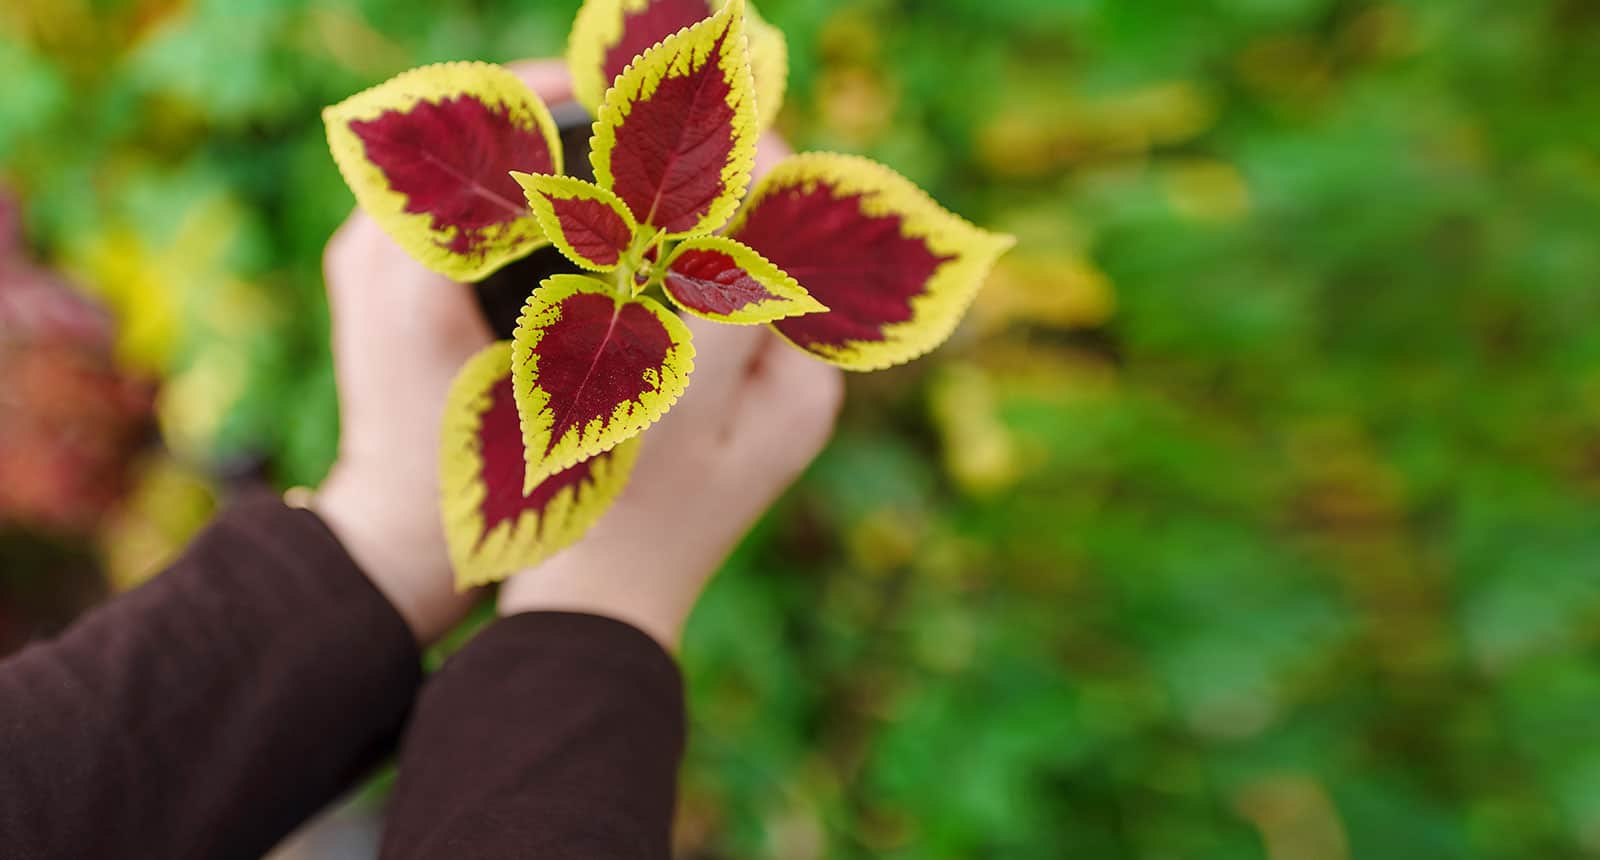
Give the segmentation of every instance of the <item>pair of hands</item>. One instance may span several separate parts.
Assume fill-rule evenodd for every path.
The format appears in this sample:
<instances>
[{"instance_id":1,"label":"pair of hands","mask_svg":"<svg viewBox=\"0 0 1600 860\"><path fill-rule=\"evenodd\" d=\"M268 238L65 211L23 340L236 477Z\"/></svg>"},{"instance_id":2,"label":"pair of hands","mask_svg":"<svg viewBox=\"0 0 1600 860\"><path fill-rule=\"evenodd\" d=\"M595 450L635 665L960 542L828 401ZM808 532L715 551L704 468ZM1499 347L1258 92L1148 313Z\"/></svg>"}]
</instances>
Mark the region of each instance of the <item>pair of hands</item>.
<instances>
[{"instance_id":1,"label":"pair of hands","mask_svg":"<svg viewBox=\"0 0 1600 860\"><path fill-rule=\"evenodd\" d=\"M758 517L818 454L831 434L844 389L840 372L787 346L765 327L719 325L689 318L697 355L691 384L674 409L646 434L632 478L619 500L583 540L532 570L519 573L502 584L497 604L501 615L538 610L569 610L609 616L632 624L674 651L684 623L706 581ZM357 210L329 242L324 263L332 322L333 357L340 402L341 435L338 459L312 505L425 646L458 623L477 596L455 592L438 507L439 429L445 395L458 368L493 338L469 290L423 268L393 244L375 223ZM549 104L571 98L570 82L560 62L540 61L512 67ZM770 134L762 139L755 168L757 177L788 153L782 141Z\"/></svg>"}]
</instances>

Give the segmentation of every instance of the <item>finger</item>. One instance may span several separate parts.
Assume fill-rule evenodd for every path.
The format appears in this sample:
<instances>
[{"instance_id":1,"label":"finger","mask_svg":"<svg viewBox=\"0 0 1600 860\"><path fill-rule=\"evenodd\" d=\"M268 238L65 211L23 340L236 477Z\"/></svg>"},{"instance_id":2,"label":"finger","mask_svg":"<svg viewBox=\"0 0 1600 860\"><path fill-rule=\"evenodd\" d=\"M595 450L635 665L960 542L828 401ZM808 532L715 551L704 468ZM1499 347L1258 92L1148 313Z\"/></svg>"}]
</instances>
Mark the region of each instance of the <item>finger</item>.
<instances>
[{"instance_id":1,"label":"finger","mask_svg":"<svg viewBox=\"0 0 1600 860\"><path fill-rule=\"evenodd\" d=\"M520 61L508 64L507 68L519 77L547 104L555 104L570 100L572 96L571 78L564 61L556 59L536 59Z\"/></svg>"},{"instance_id":2,"label":"finger","mask_svg":"<svg viewBox=\"0 0 1600 860\"><path fill-rule=\"evenodd\" d=\"M775 131L769 131L761 136L758 142L754 166L752 172L752 182L757 181L784 159L793 154L792 150L784 139Z\"/></svg>"}]
</instances>

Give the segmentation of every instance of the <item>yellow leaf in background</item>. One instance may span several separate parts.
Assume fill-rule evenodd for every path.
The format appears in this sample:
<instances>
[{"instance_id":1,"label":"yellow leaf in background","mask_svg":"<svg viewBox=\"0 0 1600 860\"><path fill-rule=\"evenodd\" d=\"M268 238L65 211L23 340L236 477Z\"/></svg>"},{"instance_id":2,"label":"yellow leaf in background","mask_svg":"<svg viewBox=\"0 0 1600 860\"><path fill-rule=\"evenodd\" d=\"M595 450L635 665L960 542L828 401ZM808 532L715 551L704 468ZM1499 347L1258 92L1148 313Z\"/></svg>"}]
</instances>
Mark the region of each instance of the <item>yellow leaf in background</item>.
<instances>
[{"instance_id":1,"label":"yellow leaf in background","mask_svg":"<svg viewBox=\"0 0 1600 860\"><path fill-rule=\"evenodd\" d=\"M152 454L135 468L134 488L120 509L111 516L100 535L100 546L108 580L116 591L124 591L139 585L171 561L211 517L217 506L217 492L205 475L164 454Z\"/></svg>"},{"instance_id":2,"label":"yellow leaf in background","mask_svg":"<svg viewBox=\"0 0 1600 860\"><path fill-rule=\"evenodd\" d=\"M260 284L219 273L217 282L198 299L201 306L198 314L199 322L215 336L223 339L248 337L285 321L283 302L275 301L268 288Z\"/></svg>"},{"instance_id":3,"label":"yellow leaf in background","mask_svg":"<svg viewBox=\"0 0 1600 860\"><path fill-rule=\"evenodd\" d=\"M883 573L913 562L918 556L918 551L927 530L927 524L922 517L905 511L885 507L872 511L853 525L846 536L852 562L861 570L871 573Z\"/></svg>"},{"instance_id":4,"label":"yellow leaf in background","mask_svg":"<svg viewBox=\"0 0 1600 860\"><path fill-rule=\"evenodd\" d=\"M816 107L821 126L845 148L864 149L879 141L893 126L898 109L899 93L893 82L875 69L857 66L824 69L816 86Z\"/></svg>"},{"instance_id":5,"label":"yellow leaf in background","mask_svg":"<svg viewBox=\"0 0 1600 860\"><path fill-rule=\"evenodd\" d=\"M881 26L867 4L846 4L829 16L817 34L815 55L837 62L855 64L872 64L879 60L886 40Z\"/></svg>"},{"instance_id":6,"label":"yellow leaf in background","mask_svg":"<svg viewBox=\"0 0 1600 860\"><path fill-rule=\"evenodd\" d=\"M1320 782L1309 774L1288 772L1261 776L1247 783L1233 793L1234 810L1259 830L1268 860L1347 860L1350 856L1348 837L1336 806Z\"/></svg>"},{"instance_id":7,"label":"yellow leaf in background","mask_svg":"<svg viewBox=\"0 0 1600 860\"><path fill-rule=\"evenodd\" d=\"M892 129L899 108L900 92L892 72L887 70L881 56L886 37L873 13L859 6L847 6L829 16L817 36L817 55L825 59L814 87L813 104L817 123L833 146L849 149L867 149Z\"/></svg>"},{"instance_id":8,"label":"yellow leaf in background","mask_svg":"<svg viewBox=\"0 0 1600 860\"><path fill-rule=\"evenodd\" d=\"M378 78L408 64L411 58L406 48L375 28L365 19L349 8L314 6L308 10L303 41L314 52L327 55L344 67L368 77Z\"/></svg>"},{"instance_id":9,"label":"yellow leaf in background","mask_svg":"<svg viewBox=\"0 0 1600 860\"><path fill-rule=\"evenodd\" d=\"M160 376L169 368L179 327L180 298L175 285L160 271L159 266L137 235L127 228L118 228L90 239L66 263L78 281L107 306L116 322L116 355L120 365Z\"/></svg>"},{"instance_id":10,"label":"yellow leaf in background","mask_svg":"<svg viewBox=\"0 0 1600 860\"><path fill-rule=\"evenodd\" d=\"M1332 83L1333 67L1329 52L1319 39L1300 34L1284 34L1258 39L1247 46L1235 59L1235 69L1242 80L1260 94L1283 102L1286 106L1303 107L1325 94Z\"/></svg>"},{"instance_id":11,"label":"yellow leaf in background","mask_svg":"<svg viewBox=\"0 0 1600 860\"><path fill-rule=\"evenodd\" d=\"M1037 342L1019 338L992 339L980 350L973 350L972 360L986 372L999 398L1003 401L1018 398L1041 403L1062 404L1104 399L1118 395L1118 370L1112 359L1095 351L1074 346Z\"/></svg>"},{"instance_id":12,"label":"yellow leaf in background","mask_svg":"<svg viewBox=\"0 0 1600 860\"><path fill-rule=\"evenodd\" d=\"M1178 213L1193 220L1220 223L1235 222L1247 216L1251 208L1251 199L1249 189L1242 175L1230 164L1208 159L1189 159L1170 165L1166 174L1166 191L1169 202Z\"/></svg>"},{"instance_id":13,"label":"yellow leaf in background","mask_svg":"<svg viewBox=\"0 0 1600 860\"><path fill-rule=\"evenodd\" d=\"M244 391L249 372L247 356L223 341L213 343L185 368L167 379L159 394L156 409L163 440L172 451L186 460L198 462L206 459L211 440L215 438L223 420Z\"/></svg>"},{"instance_id":14,"label":"yellow leaf in background","mask_svg":"<svg viewBox=\"0 0 1600 860\"><path fill-rule=\"evenodd\" d=\"M0 34L20 42L46 47L59 47L75 34L81 34L86 30L92 30L93 20L87 0L9 0L0 6Z\"/></svg>"},{"instance_id":15,"label":"yellow leaf in background","mask_svg":"<svg viewBox=\"0 0 1600 860\"><path fill-rule=\"evenodd\" d=\"M117 55L138 43L146 34L187 9L190 0L126 0L112 5L89 0L5 0L0 6L0 36L43 49L66 64L103 71L108 55Z\"/></svg>"},{"instance_id":16,"label":"yellow leaf in background","mask_svg":"<svg viewBox=\"0 0 1600 860\"><path fill-rule=\"evenodd\" d=\"M1072 166L1107 160L1121 161L1195 138L1213 126L1217 112L1216 99L1194 82L1181 80L1154 85L1108 97L1090 99L1057 91L1035 91L1003 101L988 124L977 131L976 147L979 164L996 176L1019 179L1045 176Z\"/></svg>"},{"instance_id":17,"label":"yellow leaf in background","mask_svg":"<svg viewBox=\"0 0 1600 860\"><path fill-rule=\"evenodd\" d=\"M995 334L1015 323L1063 329L1090 328L1105 324L1115 313L1115 295L1108 277L1085 258L1064 254L1021 253L1002 258L974 303L971 313L974 327L985 336Z\"/></svg>"},{"instance_id":18,"label":"yellow leaf in background","mask_svg":"<svg viewBox=\"0 0 1600 860\"><path fill-rule=\"evenodd\" d=\"M1015 440L999 415L997 399L987 376L980 368L968 363L956 363L943 366L931 384L930 408L934 422L942 437L945 468L955 482L967 492L976 496L992 496L1011 488L1021 478L1022 470Z\"/></svg>"},{"instance_id":19,"label":"yellow leaf in background","mask_svg":"<svg viewBox=\"0 0 1600 860\"><path fill-rule=\"evenodd\" d=\"M1375 62L1411 55L1421 47L1416 27L1408 11L1396 4L1374 6L1353 17L1339 35L1339 50L1349 57Z\"/></svg>"},{"instance_id":20,"label":"yellow leaf in background","mask_svg":"<svg viewBox=\"0 0 1600 860\"><path fill-rule=\"evenodd\" d=\"M244 298L256 289L234 278L228 257L238 238L242 220L232 200L213 198L188 208L168 237L145 235L134 224L120 223L69 248L62 265L90 293L106 304L117 324L117 358L124 366L162 377L172 372L187 337L193 337L191 314L198 315L202 324L213 324L218 303L261 309L263 300ZM261 319L244 319L250 330L259 330Z\"/></svg>"}]
</instances>

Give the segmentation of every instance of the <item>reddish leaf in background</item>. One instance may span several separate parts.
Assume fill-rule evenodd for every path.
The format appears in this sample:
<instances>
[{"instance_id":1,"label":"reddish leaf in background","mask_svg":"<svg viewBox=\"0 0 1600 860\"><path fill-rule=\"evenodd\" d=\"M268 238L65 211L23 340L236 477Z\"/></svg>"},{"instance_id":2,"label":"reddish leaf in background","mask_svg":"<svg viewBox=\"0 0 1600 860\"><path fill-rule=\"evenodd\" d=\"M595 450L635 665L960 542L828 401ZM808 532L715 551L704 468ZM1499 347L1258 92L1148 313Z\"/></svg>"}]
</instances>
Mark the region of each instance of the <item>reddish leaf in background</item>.
<instances>
[{"instance_id":1,"label":"reddish leaf in background","mask_svg":"<svg viewBox=\"0 0 1600 860\"><path fill-rule=\"evenodd\" d=\"M408 198L405 212L430 216L435 230L458 229L448 248L454 253L466 254L480 241L485 228L517 220L528 215L521 188L508 176L511 170L545 173L555 172L551 153L539 128L518 127L504 107L490 107L470 96L460 96L436 102L419 102L406 112L390 111L370 121L352 121L349 126L363 144L366 156L386 175L391 187Z\"/></svg>"},{"instance_id":2,"label":"reddish leaf in background","mask_svg":"<svg viewBox=\"0 0 1600 860\"><path fill-rule=\"evenodd\" d=\"M18 254L21 242L12 242L17 224L10 200L0 193L0 381L0 503L0 526L20 524L58 532L61 538L82 541L128 493L137 453L147 445L155 386L120 367L114 357L115 332L109 315L57 274Z\"/></svg>"},{"instance_id":3,"label":"reddish leaf in background","mask_svg":"<svg viewBox=\"0 0 1600 860\"><path fill-rule=\"evenodd\" d=\"M619 42L605 52L603 66L605 80L614 81L634 58L668 36L709 16L711 11L706 0L649 0L648 5L637 11L623 13L622 35Z\"/></svg>"},{"instance_id":4,"label":"reddish leaf in background","mask_svg":"<svg viewBox=\"0 0 1600 860\"><path fill-rule=\"evenodd\" d=\"M608 92L595 127L592 155L598 185L610 188L625 202L638 222L677 235L710 231L727 223L747 187L754 156L755 123L753 87L743 26L743 5L736 0L718 14L670 37L632 63Z\"/></svg>"}]
</instances>

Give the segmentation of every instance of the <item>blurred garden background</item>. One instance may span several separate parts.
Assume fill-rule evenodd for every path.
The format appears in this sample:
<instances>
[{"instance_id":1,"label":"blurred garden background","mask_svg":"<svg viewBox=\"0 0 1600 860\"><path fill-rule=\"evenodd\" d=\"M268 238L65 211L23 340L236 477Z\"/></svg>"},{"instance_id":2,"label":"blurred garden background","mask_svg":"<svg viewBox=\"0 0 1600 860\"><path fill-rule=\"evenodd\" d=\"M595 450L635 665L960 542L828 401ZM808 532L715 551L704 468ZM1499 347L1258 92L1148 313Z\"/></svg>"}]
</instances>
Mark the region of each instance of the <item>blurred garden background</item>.
<instances>
[{"instance_id":1,"label":"blurred garden background","mask_svg":"<svg viewBox=\"0 0 1600 860\"><path fill-rule=\"evenodd\" d=\"M1270 858L1274 860L1600 857L1600 6L1588 0L762 0L761 11L788 33L792 75L781 127L797 147L862 152L894 165L972 221L1020 236L956 338L925 361L855 379L840 433L822 460L734 557L694 617L684 653L693 716L678 838L682 858ZM49 632L102 593L135 583L184 541L241 480L315 485L332 459L337 431L320 269L321 246L352 205L323 142L320 108L420 62L559 55L577 0L0 0L0 643Z\"/></svg>"}]
</instances>

